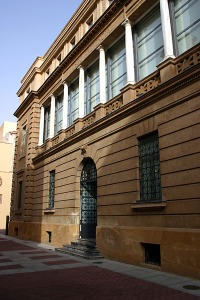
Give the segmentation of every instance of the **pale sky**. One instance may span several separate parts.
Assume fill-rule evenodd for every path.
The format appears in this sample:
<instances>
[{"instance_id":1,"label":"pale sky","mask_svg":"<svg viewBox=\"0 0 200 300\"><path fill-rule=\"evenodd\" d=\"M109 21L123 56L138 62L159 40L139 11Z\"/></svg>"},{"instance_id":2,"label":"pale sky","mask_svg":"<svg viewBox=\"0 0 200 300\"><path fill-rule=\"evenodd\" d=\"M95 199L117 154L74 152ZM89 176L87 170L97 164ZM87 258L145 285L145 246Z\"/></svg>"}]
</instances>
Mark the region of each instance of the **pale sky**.
<instances>
[{"instance_id":1,"label":"pale sky","mask_svg":"<svg viewBox=\"0 0 200 300\"><path fill-rule=\"evenodd\" d=\"M20 87L21 80L38 55L39 56L43 56L49 48L70 18L82 2L82 0L0 0L0 92L0 127L4 121L16 122L17 120L13 115L13 114L19 105L19 100L16 94Z\"/></svg>"}]
</instances>

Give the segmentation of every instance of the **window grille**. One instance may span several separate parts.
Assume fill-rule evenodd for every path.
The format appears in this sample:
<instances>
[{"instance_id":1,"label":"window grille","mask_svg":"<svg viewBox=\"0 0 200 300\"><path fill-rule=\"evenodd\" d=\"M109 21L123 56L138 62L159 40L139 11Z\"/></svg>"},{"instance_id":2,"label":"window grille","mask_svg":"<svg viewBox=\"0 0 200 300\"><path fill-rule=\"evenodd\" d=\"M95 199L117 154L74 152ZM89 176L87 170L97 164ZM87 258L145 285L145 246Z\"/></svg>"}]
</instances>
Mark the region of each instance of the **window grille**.
<instances>
[{"instance_id":1,"label":"window grille","mask_svg":"<svg viewBox=\"0 0 200 300\"><path fill-rule=\"evenodd\" d=\"M54 170L50 172L50 176L49 191L49 208L54 208L54 202L55 186L55 170Z\"/></svg>"},{"instance_id":2,"label":"window grille","mask_svg":"<svg viewBox=\"0 0 200 300\"><path fill-rule=\"evenodd\" d=\"M19 181L18 184L18 194L17 205L17 209L20 210L21 209L22 195L22 181Z\"/></svg>"},{"instance_id":3,"label":"window grille","mask_svg":"<svg viewBox=\"0 0 200 300\"><path fill-rule=\"evenodd\" d=\"M139 144L140 176L140 200L149 202L154 201L162 201L160 167L160 160L159 145L158 134L159 133L155 132L150 134L139 139Z\"/></svg>"},{"instance_id":4,"label":"window grille","mask_svg":"<svg viewBox=\"0 0 200 300\"><path fill-rule=\"evenodd\" d=\"M146 244L143 244L145 251L145 263L150 264L156 265L160 266L161 264L160 246L159 244L150 244L144 243Z\"/></svg>"},{"instance_id":5,"label":"window grille","mask_svg":"<svg viewBox=\"0 0 200 300\"><path fill-rule=\"evenodd\" d=\"M22 129L22 134L21 149L21 156L24 156L25 155L26 145L27 131L26 127L25 125Z\"/></svg>"}]
</instances>

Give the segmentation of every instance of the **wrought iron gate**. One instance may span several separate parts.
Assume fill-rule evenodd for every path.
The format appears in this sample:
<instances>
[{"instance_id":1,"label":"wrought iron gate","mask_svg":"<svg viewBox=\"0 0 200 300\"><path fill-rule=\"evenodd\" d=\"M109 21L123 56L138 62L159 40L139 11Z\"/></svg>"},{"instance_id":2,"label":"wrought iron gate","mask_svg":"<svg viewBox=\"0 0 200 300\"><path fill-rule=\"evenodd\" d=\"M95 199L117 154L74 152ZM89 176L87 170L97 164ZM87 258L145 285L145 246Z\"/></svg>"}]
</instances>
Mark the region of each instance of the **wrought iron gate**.
<instances>
[{"instance_id":1,"label":"wrought iron gate","mask_svg":"<svg viewBox=\"0 0 200 300\"><path fill-rule=\"evenodd\" d=\"M81 233L80 231L81 238L95 238L96 236L97 214L97 176L96 167L92 159L88 159L86 162L82 171L80 184L81 206L81 218L80 222L81 228Z\"/></svg>"}]
</instances>

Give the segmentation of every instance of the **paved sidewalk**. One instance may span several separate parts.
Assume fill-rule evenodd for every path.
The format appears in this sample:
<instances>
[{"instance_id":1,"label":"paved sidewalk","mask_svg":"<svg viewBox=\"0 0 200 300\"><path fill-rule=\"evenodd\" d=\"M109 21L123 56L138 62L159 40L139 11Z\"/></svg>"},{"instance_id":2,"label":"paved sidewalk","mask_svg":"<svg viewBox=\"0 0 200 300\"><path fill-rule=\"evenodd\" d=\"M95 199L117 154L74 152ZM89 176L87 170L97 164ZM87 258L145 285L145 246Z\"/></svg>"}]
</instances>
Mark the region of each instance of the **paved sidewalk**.
<instances>
[{"instance_id":1,"label":"paved sidewalk","mask_svg":"<svg viewBox=\"0 0 200 300\"><path fill-rule=\"evenodd\" d=\"M91 300L104 300L108 299L117 300L158 300L194 300L200 298L200 281L184 277L121 263L105 259L95 260L90 261L54 251L54 248L50 245L39 244L29 241L24 241L0 234L0 299L5 300L32 299L36 300L45 299L52 300L50 299Z\"/></svg>"}]
</instances>

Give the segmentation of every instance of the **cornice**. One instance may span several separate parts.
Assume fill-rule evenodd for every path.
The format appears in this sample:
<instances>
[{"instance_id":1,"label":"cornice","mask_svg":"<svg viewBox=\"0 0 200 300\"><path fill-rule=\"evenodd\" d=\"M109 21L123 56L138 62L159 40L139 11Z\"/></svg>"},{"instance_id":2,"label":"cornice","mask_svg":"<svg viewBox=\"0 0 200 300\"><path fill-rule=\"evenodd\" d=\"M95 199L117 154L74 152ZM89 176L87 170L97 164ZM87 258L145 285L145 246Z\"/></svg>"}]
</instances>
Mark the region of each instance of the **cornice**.
<instances>
[{"instance_id":1,"label":"cornice","mask_svg":"<svg viewBox=\"0 0 200 300\"><path fill-rule=\"evenodd\" d=\"M123 8L124 3L131 1L129 0L115 0L110 6L95 23L90 29L75 46L62 61L55 71L53 71L49 77L42 85L38 90L38 94L40 94L44 92L48 89L49 84L51 83L53 79L58 78L58 76L62 75L62 73L68 65L71 65L74 59L78 57L78 56L87 44L95 37L104 26L108 24L108 23L119 9Z\"/></svg>"},{"instance_id":2,"label":"cornice","mask_svg":"<svg viewBox=\"0 0 200 300\"><path fill-rule=\"evenodd\" d=\"M13 115L18 118L19 118L19 117L24 110L32 103L33 99L36 99L37 97L37 92L31 91L26 98L20 105L14 113Z\"/></svg>"}]
</instances>

